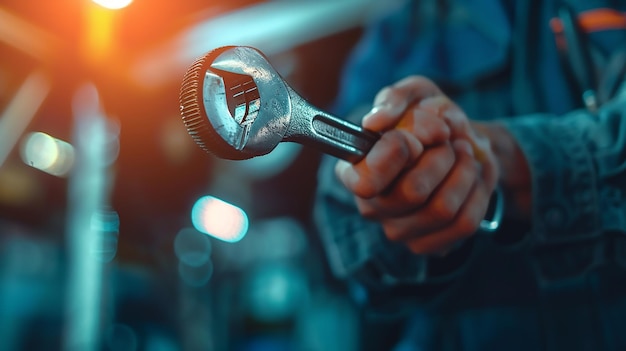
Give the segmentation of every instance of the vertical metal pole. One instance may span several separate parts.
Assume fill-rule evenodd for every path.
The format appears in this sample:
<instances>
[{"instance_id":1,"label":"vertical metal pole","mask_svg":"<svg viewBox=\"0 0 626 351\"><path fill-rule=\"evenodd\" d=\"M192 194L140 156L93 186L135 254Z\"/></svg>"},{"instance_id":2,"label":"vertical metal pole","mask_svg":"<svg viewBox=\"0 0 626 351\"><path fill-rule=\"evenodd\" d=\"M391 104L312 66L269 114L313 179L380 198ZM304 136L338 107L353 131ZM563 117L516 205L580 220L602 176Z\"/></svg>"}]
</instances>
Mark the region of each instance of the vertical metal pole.
<instances>
[{"instance_id":1,"label":"vertical metal pole","mask_svg":"<svg viewBox=\"0 0 626 351\"><path fill-rule=\"evenodd\" d=\"M96 351L101 349L103 325L106 317L103 289L106 285L105 272L105 264L98 255L102 247L102 226L98 225L101 211L107 207L111 184L108 170L110 155L107 155L107 121L100 109L98 93L94 86L85 86L77 92L74 98L74 133L73 140L76 151L75 167L70 175L68 187L67 247L68 259L68 276L65 335L63 349L69 351Z\"/></svg>"}]
</instances>

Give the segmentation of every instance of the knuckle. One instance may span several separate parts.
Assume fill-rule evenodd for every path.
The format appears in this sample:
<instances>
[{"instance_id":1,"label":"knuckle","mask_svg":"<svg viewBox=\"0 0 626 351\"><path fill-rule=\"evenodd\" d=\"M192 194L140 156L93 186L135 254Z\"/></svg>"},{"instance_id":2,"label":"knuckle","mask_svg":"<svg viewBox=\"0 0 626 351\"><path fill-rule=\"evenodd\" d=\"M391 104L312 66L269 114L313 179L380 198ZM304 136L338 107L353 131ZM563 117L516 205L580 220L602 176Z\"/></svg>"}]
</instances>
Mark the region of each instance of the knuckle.
<instances>
[{"instance_id":1,"label":"knuckle","mask_svg":"<svg viewBox=\"0 0 626 351\"><path fill-rule=\"evenodd\" d=\"M459 172L459 176L460 180L467 184L474 184L478 178L479 172L478 168L472 160L466 160L460 165Z\"/></svg>"},{"instance_id":2,"label":"knuckle","mask_svg":"<svg viewBox=\"0 0 626 351\"><path fill-rule=\"evenodd\" d=\"M378 141L366 156L364 164L365 163L367 170L371 173L382 175L386 174L392 171L396 171L405 165L410 155L409 144L405 139L405 137L402 132L396 130L392 130L383 134Z\"/></svg>"},{"instance_id":3,"label":"knuckle","mask_svg":"<svg viewBox=\"0 0 626 351\"><path fill-rule=\"evenodd\" d=\"M358 197L364 199L370 199L376 196L379 192L379 191L375 184L372 182L364 179L359 181L353 189L353 193Z\"/></svg>"},{"instance_id":4,"label":"knuckle","mask_svg":"<svg viewBox=\"0 0 626 351\"><path fill-rule=\"evenodd\" d=\"M442 223L451 222L454 218L456 214L455 212L450 210L450 208L442 207L436 207L432 214L434 219L438 222Z\"/></svg>"},{"instance_id":5,"label":"knuckle","mask_svg":"<svg viewBox=\"0 0 626 351\"><path fill-rule=\"evenodd\" d=\"M451 196L446 196L448 197L443 197L434 201L432 214L435 219L440 222L449 222L453 220L457 214L458 206L455 197Z\"/></svg>"},{"instance_id":6,"label":"knuckle","mask_svg":"<svg viewBox=\"0 0 626 351\"><path fill-rule=\"evenodd\" d=\"M411 160L417 157L421 151L421 144L406 132L397 130L393 130L383 135L381 143L377 149L376 157L366 158L369 166L376 171L382 174L393 172L398 172L409 165Z\"/></svg>"},{"instance_id":7,"label":"knuckle","mask_svg":"<svg viewBox=\"0 0 626 351\"><path fill-rule=\"evenodd\" d=\"M475 173L478 171L480 163L476 162L475 156L467 152L455 152L455 157L459 166L464 174L468 172ZM472 148L471 144L467 141L467 148Z\"/></svg>"},{"instance_id":8,"label":"knuckle","mask_svg":"<svg viewBox=\"0 0 626 351\"><path fill-rule=\"evenodd\" d=\"M451 146L447 143L438 148L437 153L437 157L433 163L433 167L437 169L441 172L448 173L444 170L450 170L456 161L457 157L454 152Z\"/></svg>"},{"instance_id":9,"label":"knuckle","mask_svg":"<svg viewBox=\"0 0 626 351\"><path fill-rule=\"evenodd\" d=\"M431 187L428 182L422 179L415 179L407 184L405 191L403 192L406 199L409 204L414 205L421 205L425 203L428 199L430 195L431 191Z\"/></svg>"},{"instance_id":10,"label":"knuckle","mask_svg":"<svg viewBox=\"0 0 626 351\"><path fill-rule=\"evenodd\" d=\"M407 145L403 142L406 136L402 131L393 129L387 132L382 135L380 142L382 141L387 149L387 155L393 155L393 158L397 160L406 160L409 155L409 151Z\"/></svg>"},{"instance_id":11,"label":"knuckle","mask_svg":"<svg viewBox=\"0 0 626 351\"><path fill-rule=\"evenodd\" d=\"M474 234L477 230L480 224L481 218L475 215L464 215L459 218L458 225L459 233L465 237L468 237Z\"/></svg>"}]
</instances>

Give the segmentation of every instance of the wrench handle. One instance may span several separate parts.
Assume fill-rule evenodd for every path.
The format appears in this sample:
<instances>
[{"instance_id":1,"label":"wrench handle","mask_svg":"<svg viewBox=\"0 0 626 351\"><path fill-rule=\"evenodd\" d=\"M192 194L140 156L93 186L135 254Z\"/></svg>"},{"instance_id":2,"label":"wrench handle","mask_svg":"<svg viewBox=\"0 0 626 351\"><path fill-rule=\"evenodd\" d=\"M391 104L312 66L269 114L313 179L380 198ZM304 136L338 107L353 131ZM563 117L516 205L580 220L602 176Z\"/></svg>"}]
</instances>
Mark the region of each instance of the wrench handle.
<instances>
[{"instance_id":1,"label":"wrench handle","mask_svg":"<svg viewBox=\"0 0 626 351\"><path fill-rule=\"evenodd\" d=\"M283 141L295 142L312 147L322 152L355 164L364 157L380 137L380 134L366 130L358 125L330 114L325 111L314 106L300 96L292 89L288 87L292 105L291 117L288 129L283 137Z\"/></svg>"},{"instance_id":2,"label":"wrench handle","mask_svg":"<svg viewBox=\"0 0 626 351\"><path fill-rule=\"evenodd\" d=\"M326 139L326 142L321 144L316 143L316 147L320 149L324 152L352 163L356 163L365 157L366 154L380 137L380 134L366 130L355 124L328 114L322 113L314 116L312 120L312 128L320 137Z\"/></svg>"}]
</instances>

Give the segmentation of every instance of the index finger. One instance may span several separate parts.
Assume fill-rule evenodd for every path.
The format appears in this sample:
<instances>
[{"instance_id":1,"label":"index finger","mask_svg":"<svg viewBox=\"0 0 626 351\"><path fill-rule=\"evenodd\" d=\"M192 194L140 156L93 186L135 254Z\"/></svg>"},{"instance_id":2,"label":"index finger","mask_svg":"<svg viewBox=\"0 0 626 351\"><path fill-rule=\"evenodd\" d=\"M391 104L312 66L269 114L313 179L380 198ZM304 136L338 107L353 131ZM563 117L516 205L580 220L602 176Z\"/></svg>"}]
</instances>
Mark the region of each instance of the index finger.
<instances>
[{"instance_id":1,"label":"index finger","mask_svg":"<svg viewBox=\"0 0 626 351\"><path fill-rule=\"evenodd\" d=\"M362 124L364 128L374 131L383 131L393 129L401 119L408 106L418 102L426 98L443 94L439 88L432 81L425 77L421 76L409 76L382 90L376 95L372 110L363 119Z\"/></svg>"}]
</instances>

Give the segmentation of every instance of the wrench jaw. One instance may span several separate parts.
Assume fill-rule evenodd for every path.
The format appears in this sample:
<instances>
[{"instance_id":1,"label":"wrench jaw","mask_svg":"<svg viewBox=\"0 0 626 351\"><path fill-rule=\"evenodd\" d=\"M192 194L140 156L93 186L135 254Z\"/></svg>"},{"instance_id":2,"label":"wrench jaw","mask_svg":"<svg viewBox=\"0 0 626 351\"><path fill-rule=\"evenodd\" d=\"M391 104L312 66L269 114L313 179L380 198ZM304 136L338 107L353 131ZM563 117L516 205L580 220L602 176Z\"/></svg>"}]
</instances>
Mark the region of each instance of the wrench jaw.
<instances>
[{"instance_id":1,"label":"wrench jaw","mask_svg":"<svg viewBox=\"0 0 626 351\"><path fill-rule=\"evenodd\" d=\"M234 152L241 152L244 148L249 138L250 132L250 128L258 111L258 99L250 102L253 108L249 108L249 103L245 100L243 104L233 104L232 99L228 93L229 89L226 85L222 76L209 71L206 72L203 87L203 100L204 111L214 130L228 145L234 148ZM245 92L240 94L245 99Z\"/></svg>"},{"instance_id":2,"label":"wrench jaw","mask_svg":"<svg viewBox=\"0 0 626 351\"><path fill-rule=\"evenodd\" d=\"M252 47L237 47L231 46L216 49L196 61L185 74L180 97L182 117L189 133L200 147L220 158L236 160L242 160L266 154L272 151L282 140L289 127L291 112L291 100L286 85L262 53Z\"/></svg>"}]
</instances>

